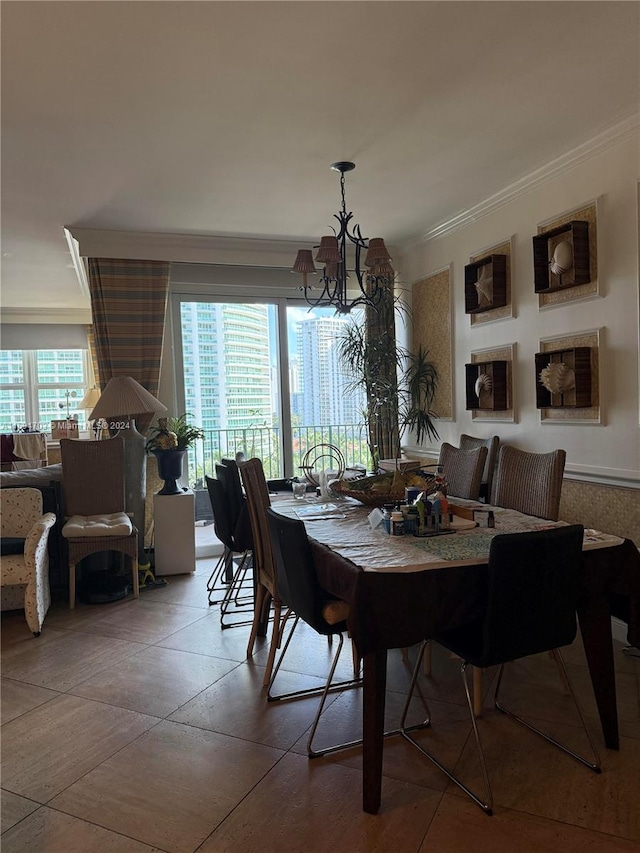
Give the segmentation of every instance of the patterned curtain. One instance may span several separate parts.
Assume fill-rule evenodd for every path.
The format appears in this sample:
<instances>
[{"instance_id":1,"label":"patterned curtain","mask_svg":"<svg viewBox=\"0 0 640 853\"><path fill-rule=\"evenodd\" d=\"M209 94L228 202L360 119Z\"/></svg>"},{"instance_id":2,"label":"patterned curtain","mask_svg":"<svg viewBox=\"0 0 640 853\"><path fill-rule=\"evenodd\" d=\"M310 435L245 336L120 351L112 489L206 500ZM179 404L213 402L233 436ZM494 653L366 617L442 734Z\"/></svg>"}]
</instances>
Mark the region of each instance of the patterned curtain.
<instances>
[{"instance_id":1,"label":"patterned curtain","mask_svg":"<svg viewBox=\"0 0 640 853\"><path fill-rule=\"evenodd\" d=\"M93 376L88 377L90 386L100 387L99 378L99 374L97 358L95 339L94 333L92 325L87 325L86 328L88 347L91 366Z\"/></svg>"},{"instance_id":2,"label":"patterned curtain","mask_svg":"<svg viewBox=\"0 0 640 853\"><path fill-rule=\"evenodd\" d=\"M168 293L170 263L164 261L88 258L88 265L94 335L100 387L103 391L110 377L125 375L133 377L151 393L157 397L159 384L161 357ZM128 413L135 416L139 431L145 432L154 416Z\"/></svg>"}]
</instances>

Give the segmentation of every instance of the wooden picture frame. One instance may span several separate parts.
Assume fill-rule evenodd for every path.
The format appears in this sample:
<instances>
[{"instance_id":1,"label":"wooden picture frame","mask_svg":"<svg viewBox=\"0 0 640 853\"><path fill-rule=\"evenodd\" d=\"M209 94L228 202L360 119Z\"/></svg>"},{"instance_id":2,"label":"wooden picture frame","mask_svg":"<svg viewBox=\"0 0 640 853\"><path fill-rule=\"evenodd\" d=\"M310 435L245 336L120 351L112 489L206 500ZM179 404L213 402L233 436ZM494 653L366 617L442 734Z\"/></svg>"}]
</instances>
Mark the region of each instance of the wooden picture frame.
<instances>
[{"instance_id":1,"label":"wooden picture frame","mask_svg":"<svg viewBox=\"0 0 640 853\"><path fill-rule=\"evenodd\" d=\"M477 314L503 307L507 304L507 258L505 254L490 254L479 260L465 266L465 314Z\"/></svg>"},{"instance_id":2,"label":"wooden picture frame","mask_svg":"<svg viewBox=\"0 0 640 853\"><path fill-rule=\"evenodd\" d=\"M592 385L591 348L587 346L582 346L536 353L535 358L536 380L536 405L538 409L549 408L589 408L592 404ZM541 373L552 365L558 366L562 365L573 373L573 387L564 391L559 387L556 391L549 390L542 382Z\"/></svg>"},{"instance_id":3,"label":"wooden picture frame","mask_svg":"<svg viewBox=\"0 0 640 853\"><path fill-rule=\"evenodd\" d=\"M573 220L569 222L533 237L534 273L534 285L536 293L547 293L587 284L591 281L589 246L589 222L585 220ZM553 260L556 252L565 246L571 258L571 265L556 273Z\"/></svg>"},{"instance_id":4,"label":"wooden picture frame","mask_svg":"<svg viewBox=\"0 0 640 853\"><path fill-rule=\"evenodd\" d=\"M466 410L506 411L509 407L508 392L508 375L507 368L508 362L504 360L491 360L465 364L465 376ZM478 385L482 386L483 378L486 378L486 389L478 391Z\"/></svg>"}]
</instances>

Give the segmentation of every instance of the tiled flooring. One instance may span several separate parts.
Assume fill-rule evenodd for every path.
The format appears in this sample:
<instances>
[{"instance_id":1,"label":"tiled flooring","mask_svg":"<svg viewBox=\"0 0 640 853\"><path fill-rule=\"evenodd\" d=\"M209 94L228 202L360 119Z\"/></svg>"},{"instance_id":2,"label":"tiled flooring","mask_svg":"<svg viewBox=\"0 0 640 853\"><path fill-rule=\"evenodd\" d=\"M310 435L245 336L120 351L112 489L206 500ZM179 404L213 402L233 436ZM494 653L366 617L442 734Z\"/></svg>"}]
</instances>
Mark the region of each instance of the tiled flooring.
<instances>
[{"instance_id":1,"label":"tiled flooring","mask_svg":"<svg viewBox=\"0 0 640 853\"><path fill-rule=\"evenodd\" d=\"M493 818L487 817L400 737L386 740L382 808L376 817L361 812L361 761L359 749L309 761L304 749L317 698L267 704L261 684L267 648L264 642L251 661L244 660L249 627L220 631L217 608L208 608L205 587L212 560L200 560L195 575L170 578L169 586L143 591L140 600L66 610L64 603L52 606L40 638L32 638L20 613L2 614L2 853L122 853L317 852L458 853L462 851L524 853L591 853L640 850L640 784L639 661L623 656L616 645L621 751L607 751L603 746L580 641L565 652L571 673L601 751L603 774L595 775L490 708L489 701L481 725L496 802ZM421 680L433 710L433 730L422 733L445 763L456 767L472 785L480 783L456 662L436 647L432 678ZM503 695L566 739L584 745L553 662L546 655L513 665ZM292 649L281 687L321 683L327 671L328 642L303 629ZM321 723L318 745L356 737L360 724L361 690L334 695ZM397 723L408 679L399 651L389 654L388 724ZM341 676L349 675L350 654L345 653Z\"/></svg>"}]
</instances>

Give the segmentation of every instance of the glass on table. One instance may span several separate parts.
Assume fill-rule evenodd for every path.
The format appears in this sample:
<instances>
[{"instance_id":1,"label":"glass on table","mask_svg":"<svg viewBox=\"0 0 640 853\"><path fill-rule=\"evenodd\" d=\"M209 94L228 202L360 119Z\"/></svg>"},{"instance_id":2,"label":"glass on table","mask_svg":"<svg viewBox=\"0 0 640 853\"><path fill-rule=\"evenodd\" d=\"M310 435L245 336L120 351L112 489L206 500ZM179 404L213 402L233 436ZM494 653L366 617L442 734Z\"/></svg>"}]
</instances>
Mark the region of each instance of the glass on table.
<instances>
[{"instance_id":1,"label":"glass on table","mask_svg":"<svg viewBox=\"0 0 640 853\"><path fill-rule=\"evenodd\" d=\"M307 482L295 482L295 480L292 484L292 490L294 499L298 500L302 500L305 498Z\"/></svg>"}]
</instances>

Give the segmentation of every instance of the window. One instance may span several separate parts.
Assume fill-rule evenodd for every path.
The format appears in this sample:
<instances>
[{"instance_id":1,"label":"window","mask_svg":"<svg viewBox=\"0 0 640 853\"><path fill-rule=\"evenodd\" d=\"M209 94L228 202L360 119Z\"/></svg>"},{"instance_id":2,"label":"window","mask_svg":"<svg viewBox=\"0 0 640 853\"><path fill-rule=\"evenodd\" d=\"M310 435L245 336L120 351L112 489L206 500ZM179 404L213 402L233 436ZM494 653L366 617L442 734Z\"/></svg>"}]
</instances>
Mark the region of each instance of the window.
<instances>
[{"instance_id":1,"label":"window","mask_svg":"<svg viewBox=\"0 0 640 853\"><path fill-rule=\"evenodd\" d=\"M51 421L77 415L80 429L85 428L86 412L75 409L85 394L88 383L88 354L86 350L74 349L54 349L50 350L0 350L0 432L8 432L28 426L48 433L51 428Z\"/></svg>"},{"instance_id":2,"label":"window","mask_svg":"<svg viewBox=\"0 0 640 853\"><path fill-rule=\"evenodd\" d=\"M350 464L368 464L368 453L362 415L363 406L362 393L353 390L338 357L337 341L348 318L336 316L334 309L311 308L298 300L283 299L242 301L208 301L175 294L175 321L179 331L180 353L176 347L176 376L182 375L183 410L190 413L194 422L205 430L206 440L190 458L189 482L194 482L213 472L214 461L242 450L248 456L260 456L268 477L299 475L305 451L321 443L337 444ZM362 321L362 312L354 312L354 320Z\"/></svg>"}]
</instances>

